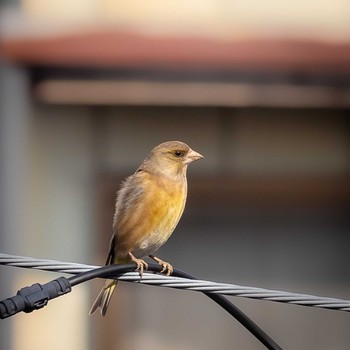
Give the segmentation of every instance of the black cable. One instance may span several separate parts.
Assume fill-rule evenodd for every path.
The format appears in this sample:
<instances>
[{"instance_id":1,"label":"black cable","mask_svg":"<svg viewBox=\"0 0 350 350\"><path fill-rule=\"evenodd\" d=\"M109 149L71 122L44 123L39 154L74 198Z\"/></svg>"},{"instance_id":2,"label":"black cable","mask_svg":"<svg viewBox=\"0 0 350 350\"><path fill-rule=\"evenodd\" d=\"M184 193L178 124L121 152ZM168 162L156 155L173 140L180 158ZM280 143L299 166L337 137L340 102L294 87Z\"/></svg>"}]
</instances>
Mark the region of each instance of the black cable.
<instances>
[{"instance_id":1,"label":"black cable","mask_svg":"<svg viewBox=\"0 0 350 350\"><path fill-rule=\"evenodd\" d=\"M282 350L282 348L273 340L256 324L246 315L225 297L219 294L203 293L204 294L223 308L249 331L263 344L270 350ZM70 277L69 280L72 286L79 284L97 277L110 278L117 278L126 272L131 272L135 271L135 264L128 264L126 265L111 265L92 270ZM172 276L185 278L193 280L198 279L180 270L174 269ZM154 264L148 264L148 268L147 271L160 272L162 268L160 265Z\"/></svg>"},{"instance_id":2,"label":"black cable","mask_svg":"<svg viewBox=\"0 0 350 350\"><path fill-rule=\"evenodd\" d=\"M42 285L37 283L29 287L25 287L19 290L16 295L10 298L0 301L0 318L3 319L14 315L19 312L23 311L28 313L41 308L47 305L48 301L62 295L70 292L72 287L95 278L117 278L127 272L131 272L135 271L135 264L129 264L125 265L111 265L87 271L76 275L69 278L61 277ZM223 308L249 331L263 344L270 350L282 350L282 348L277 344L258 326L246 315L227 299L219 294L203 293ZM180 270L174 269L172 276L196 280L196 278ZM155 264L148 264L148 271L157 272L161 272L162 266Z\"/></svg>"}]
</instances>

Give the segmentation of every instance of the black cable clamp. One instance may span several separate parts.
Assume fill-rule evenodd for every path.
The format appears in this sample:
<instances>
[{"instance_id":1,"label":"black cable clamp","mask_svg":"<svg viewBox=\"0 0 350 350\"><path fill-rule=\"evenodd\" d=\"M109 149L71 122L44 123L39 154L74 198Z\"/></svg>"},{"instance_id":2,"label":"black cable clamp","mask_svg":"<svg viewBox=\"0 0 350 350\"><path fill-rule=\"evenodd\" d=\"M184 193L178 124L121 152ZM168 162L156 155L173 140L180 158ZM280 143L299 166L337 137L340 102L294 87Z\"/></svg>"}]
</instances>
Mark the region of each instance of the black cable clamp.
<instances>
[{"instance_id":1,"label":"black cable clamp","mask_svg":"<svg viewBox=\"0 0 350 350\"><path fill-rule=\"evenodd\" d=\"M28 313L42 308L48 304L48 301L55 298L68 293L72 290L71 285L68 279L64 277L61 277L42 285L38 283L33 284L32 286L21 288L15 296L0 301L0 318L3 319L14 315L22 311Z\"/></svg>"}]
</instances>

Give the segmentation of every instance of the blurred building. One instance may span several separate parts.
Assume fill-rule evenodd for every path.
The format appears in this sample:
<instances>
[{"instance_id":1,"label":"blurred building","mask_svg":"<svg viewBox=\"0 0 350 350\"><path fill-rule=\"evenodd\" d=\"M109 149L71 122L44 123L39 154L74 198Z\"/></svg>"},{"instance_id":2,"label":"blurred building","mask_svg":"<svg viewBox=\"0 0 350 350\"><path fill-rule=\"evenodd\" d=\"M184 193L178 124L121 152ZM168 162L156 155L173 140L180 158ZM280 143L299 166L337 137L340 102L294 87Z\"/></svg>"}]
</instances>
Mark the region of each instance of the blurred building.
<instances>
[{"instance_id":1,"label":"blurred building","mask_svg":"<svg viewBox=\"0 0 350 350\"><path fill-rule=\"evenodd\" d=\"M343 0L279 3L272 1L159 1L118 3L106 0L62 1L23 0L2 2L1 22L0 109L1 174L0 181L0 251L4 253L94 264L103 264L110 238L115 192L123 178L134 171L152 147L165 140L176 139L185 141L206 157L188 170L189 196L186 211L175 233L158 254L179 268L203 279L344 298L349 298L350 282L349 264L350 134L349 114L350 102L350 4ZM61 349L63 341L76 350L90 349L262 349L261 345L235 321L199 294L143 286L120 284L107 317L88 316L89 307L103 281L96 281L74 289L73 293L52 302L47 308L29 315L22 314L0 323L0 349ZM350 341L348 314L258 301L234 299L236 303L285 349L345 349ZM23 286L52 279L53 274L1 267L0 272L0 299L7 297Z\"/></svg>"}]
</instances>

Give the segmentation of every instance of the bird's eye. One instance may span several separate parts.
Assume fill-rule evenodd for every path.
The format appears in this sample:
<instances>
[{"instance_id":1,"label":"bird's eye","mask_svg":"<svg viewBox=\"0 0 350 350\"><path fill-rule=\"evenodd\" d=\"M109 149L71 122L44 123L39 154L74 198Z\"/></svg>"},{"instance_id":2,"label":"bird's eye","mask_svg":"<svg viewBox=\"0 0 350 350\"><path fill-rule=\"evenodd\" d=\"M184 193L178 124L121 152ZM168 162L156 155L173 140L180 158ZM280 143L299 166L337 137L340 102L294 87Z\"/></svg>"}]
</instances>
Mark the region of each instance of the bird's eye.
<instances>
[{"instance_id":1,"label":"bird's eye","mask_svg":"<svg viewBox=\"0 0 350 350\"><path fill-rule=\"evenodd\" d=\"M184 154L184 152L179 150L176 150L174 153L175 156L178 157L182 157Z\"/></svg>"}]
</instances>

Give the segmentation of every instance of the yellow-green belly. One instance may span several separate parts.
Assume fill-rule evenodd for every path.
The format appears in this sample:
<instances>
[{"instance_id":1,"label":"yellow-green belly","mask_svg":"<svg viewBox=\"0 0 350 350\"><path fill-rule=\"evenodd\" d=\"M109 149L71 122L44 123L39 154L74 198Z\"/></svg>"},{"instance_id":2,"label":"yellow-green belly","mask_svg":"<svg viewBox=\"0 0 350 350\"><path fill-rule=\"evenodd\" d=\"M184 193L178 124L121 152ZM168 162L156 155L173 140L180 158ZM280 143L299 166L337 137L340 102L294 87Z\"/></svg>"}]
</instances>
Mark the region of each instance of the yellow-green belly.
<instances>
[{"instance_id":1,"label":"yellow-green belly","mask_svg":"<svg viewBox=\"0 0 350 350\"><path fill-rule=\"evenodd\" d=\"M184 182L156 183L150 180L145 185L144 195L140 199L136 205L130 211L118 228L116 248L118 259L125 258L130 251L136 258L141 258L154 252L167 241L174 230L183 212L185 206L187 191L186 179Z\"/></svg>"}]
</instances>

